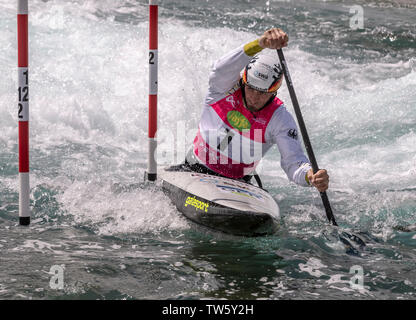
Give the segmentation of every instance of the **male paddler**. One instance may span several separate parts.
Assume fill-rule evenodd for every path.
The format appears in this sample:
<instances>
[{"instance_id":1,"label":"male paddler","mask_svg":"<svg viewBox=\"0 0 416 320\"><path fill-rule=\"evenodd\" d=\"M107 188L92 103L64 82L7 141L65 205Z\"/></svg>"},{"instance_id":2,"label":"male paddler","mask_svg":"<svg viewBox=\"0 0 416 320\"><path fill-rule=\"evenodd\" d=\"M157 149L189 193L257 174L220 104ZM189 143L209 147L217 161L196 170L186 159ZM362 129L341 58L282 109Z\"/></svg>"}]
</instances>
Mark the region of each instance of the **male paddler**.
<instances>
[{"instance_id":1,"label":"male paddler","mask_svg":"<svg viewBox=\"0 0 416 320\"><path fill-rule=\"evenodd\" d=\"M191 170L211 174L224 176L228 178L249 180L260 160L273 145L277 144L281 157L281 166L290 180L301 186L307 186L312 185L322 192L328 189L329 177L326 170L322 168L314 175L310 164L302 149L299 139L297 126L293 118L276 94L283 81L283 73L275 49L286 47L288 43L288 37L286 33L277 27L266 31L260 38L239 47L225 55L215 62L209 78L209 86L198 130L192 148L186 157L185 166ZM275 50L268 52L261 52L266 48Z\"/></svg>"}]
</instances>

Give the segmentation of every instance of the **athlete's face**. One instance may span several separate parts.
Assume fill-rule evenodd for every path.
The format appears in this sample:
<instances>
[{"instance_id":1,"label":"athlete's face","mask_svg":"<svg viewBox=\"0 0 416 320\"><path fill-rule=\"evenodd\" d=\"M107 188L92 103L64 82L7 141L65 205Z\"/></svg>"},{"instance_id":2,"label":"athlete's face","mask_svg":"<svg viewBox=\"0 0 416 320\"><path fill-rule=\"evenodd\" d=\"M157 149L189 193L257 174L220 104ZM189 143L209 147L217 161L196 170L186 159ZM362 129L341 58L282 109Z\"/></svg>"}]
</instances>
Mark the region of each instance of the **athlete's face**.
<instances>
[{"instance_id":1,"label":"athlete's face","mask_svg":"<svg viewBox=\"0 0 416 320\"><path fill-rule=\"evenodd\" d=\"M259 111L274 94L275 93L272 93L262 92L251 88L246 85L245 88L245 96L247 105L247 109L252 112L254 112Z\"/></svg>"}]
</instances>

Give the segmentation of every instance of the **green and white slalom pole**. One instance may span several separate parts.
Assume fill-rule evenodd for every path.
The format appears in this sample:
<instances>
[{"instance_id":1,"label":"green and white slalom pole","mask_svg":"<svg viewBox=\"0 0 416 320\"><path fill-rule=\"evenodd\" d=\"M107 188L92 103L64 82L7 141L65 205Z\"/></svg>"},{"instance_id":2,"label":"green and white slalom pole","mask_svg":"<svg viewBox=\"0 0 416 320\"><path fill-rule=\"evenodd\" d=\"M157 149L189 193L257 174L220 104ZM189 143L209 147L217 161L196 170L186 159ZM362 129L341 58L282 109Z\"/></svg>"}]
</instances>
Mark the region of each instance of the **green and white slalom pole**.
<instances>
[{"instance_id":1,"label":"green and white slalom pole","mask_svg":"<svg viewBox=\"0 0 416 320\"><path fill-rule=\"evenodd\" d=\"M148 137L149 148L148 149L148 166L145 175L145 180L154 181L157 179L157 164L156 157L157 141L156 137L157 125L157 104L158 82L158 7L157 0L149 0L149 102Z\"/></svg>"},{"instance_id":2,"label":"green and white slalom pole","mask_svg":"<svg viewBox=\"0 0 416 320\"><path fill-rule=\"evenodd\" d=\"M19 195L19 225L30 225L30 210L29 206L30 202L29 165L29 87L28 82L29 78L28 71L28 0L18 0L17 15L18 54L18 121L19 143L19 180L20 184Z\"/></svg>"}]
</instances>

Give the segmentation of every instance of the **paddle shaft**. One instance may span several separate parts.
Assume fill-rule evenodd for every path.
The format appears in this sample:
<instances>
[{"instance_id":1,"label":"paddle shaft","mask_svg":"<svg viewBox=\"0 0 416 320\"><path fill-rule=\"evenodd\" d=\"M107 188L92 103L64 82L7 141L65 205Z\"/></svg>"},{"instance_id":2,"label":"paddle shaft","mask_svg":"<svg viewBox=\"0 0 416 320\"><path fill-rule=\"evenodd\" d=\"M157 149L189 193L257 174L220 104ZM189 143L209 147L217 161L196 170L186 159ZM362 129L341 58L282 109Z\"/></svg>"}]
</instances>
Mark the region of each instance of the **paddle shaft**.
<instances>
[{"instance_id":1,"label":"paddle shaft","mask_svg":"<svg viewBox=\"0 0 416 320\"><path fill-rule=\"evenodd\" d=\"M312 166L313 172L316 173L319 169L312 147L307 131L295 92L293 85L286 62L282 49L277 49L277 51L283 70L285 78L295 112L305 146L308 156ZM323 204L325 208L326 214L328 219L334 226L338 226L335 220L328 197L326 192L320 192Z\"/></svg>"}]
</instances>

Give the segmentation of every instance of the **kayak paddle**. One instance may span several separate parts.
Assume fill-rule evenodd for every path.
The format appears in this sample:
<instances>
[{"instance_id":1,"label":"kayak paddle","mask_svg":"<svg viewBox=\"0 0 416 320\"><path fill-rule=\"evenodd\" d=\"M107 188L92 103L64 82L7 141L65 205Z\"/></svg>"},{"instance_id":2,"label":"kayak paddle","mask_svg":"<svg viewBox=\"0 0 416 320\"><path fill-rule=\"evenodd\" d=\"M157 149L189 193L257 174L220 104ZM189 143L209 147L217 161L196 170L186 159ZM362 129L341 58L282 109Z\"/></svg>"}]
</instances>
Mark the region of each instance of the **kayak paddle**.
<instances>
[{"instance_id":1,"label":"kayak paddle","mask_svg":"<svg viewBox=\"0 0 416 320\"><path fill-rule=\"evenodd\" d=\"M312 166L313 173L315 174L319 169L312 147L301 112L297 98L289 72L285 58L282 49L277 49L277 52L283 71L290 95L295 112L301 132L302 136L308 156ZM321 198L326 211L326 215L330 223L335 226L339 226L336 221L327 195L325 191L324 192L320 192ZM342 231L342 235L346 236L352 240L356 242L361 246L365 246L365 242L357 236L343 232ZM340 236L341 241L346 245L351 246L347 240L341 237Z\"/></svg>"}]
</instances>

